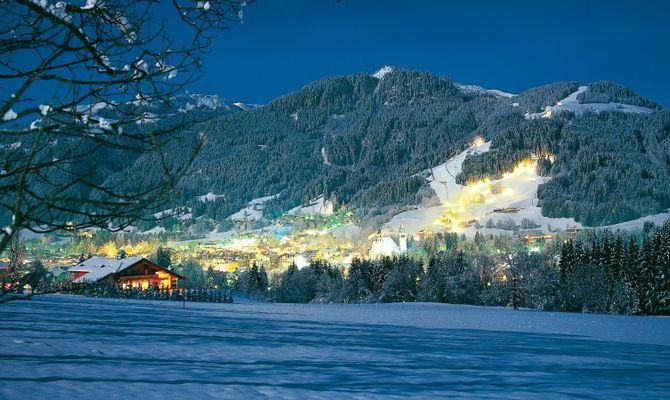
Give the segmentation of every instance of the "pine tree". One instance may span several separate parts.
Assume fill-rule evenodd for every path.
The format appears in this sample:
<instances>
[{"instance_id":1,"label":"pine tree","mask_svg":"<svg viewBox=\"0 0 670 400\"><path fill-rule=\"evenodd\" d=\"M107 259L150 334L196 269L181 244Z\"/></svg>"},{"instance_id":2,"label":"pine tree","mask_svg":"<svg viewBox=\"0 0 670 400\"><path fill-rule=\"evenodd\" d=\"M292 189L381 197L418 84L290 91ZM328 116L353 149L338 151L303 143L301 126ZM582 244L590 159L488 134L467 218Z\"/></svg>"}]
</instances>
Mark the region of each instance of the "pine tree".
<instances>
[{"instance_id":1,"label":"pine tree","mask_svg":"<svg viewBox=\"0 0 670 400\"><path fill-rule=\"evenodd\" d=\"M560 308L567 310L572 309L571 304L572 293L571 282L573 273L575 269L575 257L573 243L572 239L570 239L561 244L559 263L558 265L559 269L559 288Z\"/></svg>"},{"instance_id":2,"label":"pine tree","mask_svg":"<svg viewBox=\"0 0 670 400\"><path fill-rule=\"evenodd\" d=\"M164 268L168 268L171 264L171 258L170 254L169 249L163 247L159 247L157 250L156 255L156 264Z\"/></svg>"},{"instance_id":3,"label":"pine tree","mask_svg":"<svg viewBox=\"0 0 670 400\"><path fill-rule=\"evenodd\" d=\"M650 235L646 237L642 247L641 265L638 283L639 292L638 293L640 300L640 307L642 314L655 314L654 283L656 264L656 255L653 241L653 237Z\"/></svg>"},{"instance_id":4,"label":"pine tree","mask_svg":"<svg viewBox=\"0 0 670 400\"><path fill-rule=\"evenodd\" d=\"M624 299L625 303L624 312L628 314L636 314L640 312L639 283L639 279L641 271L641 265L637 240L632 236L628 244L625 249L625 254L622 266L622 287L624 291Z\"/></svg>"}]
</instances>

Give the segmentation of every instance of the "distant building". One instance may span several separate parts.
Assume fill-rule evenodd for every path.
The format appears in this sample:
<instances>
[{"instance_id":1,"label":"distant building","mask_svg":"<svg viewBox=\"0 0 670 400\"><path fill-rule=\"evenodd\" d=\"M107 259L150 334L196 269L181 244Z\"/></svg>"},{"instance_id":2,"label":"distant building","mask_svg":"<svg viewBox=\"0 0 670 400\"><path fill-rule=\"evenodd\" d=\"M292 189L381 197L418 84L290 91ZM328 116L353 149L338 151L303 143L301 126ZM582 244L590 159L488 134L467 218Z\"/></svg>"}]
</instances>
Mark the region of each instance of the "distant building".
<instances>
[{"instance_id":1,"label":"distant building","mask_svg":"<svg viewBox=\"0 0 670 400\"><path fill-rule=\"evenodd\" d=\"M179 279L185 278L167 269L157 265L144 258L135 257L123 258L92 257L81 262L68 270L69 278L74 283L112 283L124 288L139 288L146 289L153 286L165 289L176 288Z\"/></svg>"},{"instance_id":2,"label":"distant building","mask_svg":"<svg viewBox=\"0 0 670 400\"><path fill-rule=\"evenodd\" d=\"M399 241L397 244L390 236L381 236L381 235L374 240L368 254L370 258L377 258L398 255L407 251L407 235L402 225L399 229Z\"/></svg>"}]
</instances>

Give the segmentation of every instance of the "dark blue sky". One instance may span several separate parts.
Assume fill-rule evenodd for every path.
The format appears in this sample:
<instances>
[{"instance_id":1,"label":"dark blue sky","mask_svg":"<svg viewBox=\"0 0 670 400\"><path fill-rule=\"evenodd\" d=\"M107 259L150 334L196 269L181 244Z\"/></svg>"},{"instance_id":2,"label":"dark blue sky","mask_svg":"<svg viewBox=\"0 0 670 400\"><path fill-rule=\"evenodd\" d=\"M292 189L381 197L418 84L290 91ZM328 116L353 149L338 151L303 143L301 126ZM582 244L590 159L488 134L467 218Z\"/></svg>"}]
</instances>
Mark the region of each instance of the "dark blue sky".
<instances>
[{"instance_id":1,"label":"dark blue sky","mask_svg":"<svg viewBox=\"0 0 670 400\"><path fill-rule=\"evenodd\" d=\"M425 70L449 77L457 82L478 84L515 93L534 86L561 80L588 82L596 80L613 80L670 108L670 1L598 1L592 0L530 1L350 0L260 0L245 10L244 23L218 35L211 52L205 57L205 77L191 88L192 92L216 93L232 100L261 104L325 76L375 71L381 64L392 64L403 68Z\"/></svg>"}]
</instances>

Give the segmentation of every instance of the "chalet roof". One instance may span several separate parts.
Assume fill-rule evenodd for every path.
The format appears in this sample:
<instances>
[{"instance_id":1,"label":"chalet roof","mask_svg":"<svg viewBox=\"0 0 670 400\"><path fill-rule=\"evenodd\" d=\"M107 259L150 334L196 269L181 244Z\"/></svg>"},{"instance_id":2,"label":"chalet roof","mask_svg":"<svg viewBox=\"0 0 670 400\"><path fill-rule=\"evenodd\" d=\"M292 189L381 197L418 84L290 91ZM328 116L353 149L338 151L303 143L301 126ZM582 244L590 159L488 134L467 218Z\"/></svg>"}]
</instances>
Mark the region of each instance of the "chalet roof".
<instances>
[{"instance_id":1,"label":"chalet roof","mask_svg":"<svg viewBox=\"0 0 670 400\"><path fill-rule=\"evenodd\" d=\"M112 274L114 274L124 270L131 266L136 264L143 259L139 257L133 257L118 259L119 258L96 257L92 257L84 261L69 269L69 272L87 272L85 275L74 280L75 283L95 282Z\"/></svg>"},{"instance_id":2,"label":"chalet roof","mask_svg":"<svg viewBox=\"0 0 670 400\"><path fill-rule=\"evenodd\" d=\"M144 258L138 257L131 257L119 259L118 258L96 257L92 257L84 261L69 269L68 272L86 272L86 274L74 280L73 283L92 283L104 278L112 274L116 274L125 270L141 262L149 263L155 268L170 274L180 279L186 279L186 278L170 270L155 264Z\"/></svg>"}]
</instances>

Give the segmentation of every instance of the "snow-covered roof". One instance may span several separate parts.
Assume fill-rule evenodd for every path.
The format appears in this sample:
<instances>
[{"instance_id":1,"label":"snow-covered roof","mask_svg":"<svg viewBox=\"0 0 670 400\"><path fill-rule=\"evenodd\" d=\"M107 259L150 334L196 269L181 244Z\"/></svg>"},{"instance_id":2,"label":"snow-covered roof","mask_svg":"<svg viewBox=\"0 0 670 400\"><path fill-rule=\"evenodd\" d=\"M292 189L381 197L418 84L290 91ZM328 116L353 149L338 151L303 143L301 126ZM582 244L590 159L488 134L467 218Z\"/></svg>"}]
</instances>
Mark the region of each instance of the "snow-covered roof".
<instances>
[{"instance_id":1,"label":"snow-covered roof","mask_svg":"<svg viewBox=\"0 0 670 400\"><path fill-rule=\"evenodd\" d=\"M93 257L84 261L69 269L69 272L87 272L85 275L74 280L75 283L95 282L108 276L111 274L117 273L137 263L143 259L139 257L132 257L119 259L117 258L97 257Z\"/></svg>"}]
</instances>

